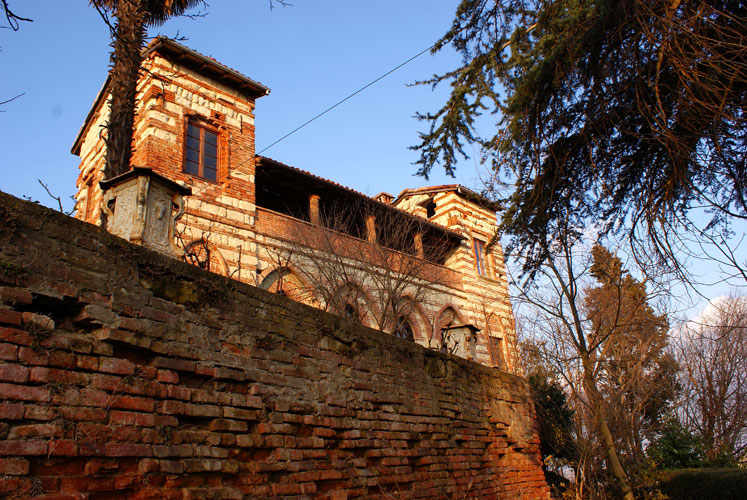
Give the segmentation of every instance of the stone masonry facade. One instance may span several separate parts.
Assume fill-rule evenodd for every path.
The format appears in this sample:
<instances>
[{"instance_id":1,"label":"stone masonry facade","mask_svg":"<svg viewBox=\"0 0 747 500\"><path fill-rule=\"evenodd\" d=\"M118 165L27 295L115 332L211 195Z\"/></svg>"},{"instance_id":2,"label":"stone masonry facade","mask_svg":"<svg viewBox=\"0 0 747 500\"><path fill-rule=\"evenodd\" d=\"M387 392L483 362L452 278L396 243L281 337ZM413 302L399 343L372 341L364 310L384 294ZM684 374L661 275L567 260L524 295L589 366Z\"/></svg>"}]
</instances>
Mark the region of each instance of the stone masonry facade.
<instances>
[{"instance_id":1,"label":"stone masonry facade","mask_svg":"<svg viewBox=\"0 0 747 500\"><path fill-rule=\"evenodd\" d=\"M320 301L297 291L310 287L305 262L282 262L282 255L292 253L305 242L298 236L313 231L330 231L316 220L318 209L343 199L348 206L370 205L376 210L412 214L427 224L428 230L449 240L449 253L423 266L418 293L412 293L410 313L403 320L413 341L427 347L446 350L489 366L517 372L515 332L500 244L490 244L495 234L496 207L460 185L408 190L395 197L385 193L373 199L299 169L255 155L254 101L269 93L269 89L223 65L166 38L157 38L147 47L138 91L133 164L146 167L193 190L186 200L186 213L178 223L179 242L203 268L244 282L291 296L308 304L320 306ZM105 151L104 140L108 109L106 84L96 101L74 145L73 152L81 157L77 199L77 218L101 225L102 193L99 184L103 177ZM393 332L394 322L372 321L382 309L368 283L353 283L364 292L354 305L361 324ZM361 240L376 244L370 235L381 229L372 222L367 234L342 235L350 241L340 246L361 248ZM446 345L445 332L452 327L463 327L455 344ZM347 257L352 266L366 264L370 251ZM416 253L422 243L419 239L406 253ZM206 174L187 173L198 165ZM187 159L195 160L188 169Z\"/></svg>"},{"instance_id":2,"label":"stone masonry facade","mask_svg":"<svg viewBox=\"0 0 747 500\"><path fill-rule=\"evenodd\" d=\"M0 498L49 500L178 499L402 499L411 498L548 499L527 382L521 377L423 347L247 284L211 273L112 236L102 228L72 219L52 210L0 193L0 352Z\"/></svg>"}]
</instances>

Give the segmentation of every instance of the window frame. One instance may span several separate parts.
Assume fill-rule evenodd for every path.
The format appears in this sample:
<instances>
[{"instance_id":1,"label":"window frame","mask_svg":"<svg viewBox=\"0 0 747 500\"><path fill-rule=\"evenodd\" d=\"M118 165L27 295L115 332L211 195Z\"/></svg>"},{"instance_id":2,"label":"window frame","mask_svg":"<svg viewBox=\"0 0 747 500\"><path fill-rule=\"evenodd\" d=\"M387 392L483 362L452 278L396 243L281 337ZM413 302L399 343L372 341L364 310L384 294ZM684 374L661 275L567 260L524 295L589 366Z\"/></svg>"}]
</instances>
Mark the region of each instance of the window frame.
<instances>
[{"instance_id":1,"label":"window frame","mask_svg":"<svg viewBox=\"0 0 747 500\"><path fill-rule=\"evenodd\" d=\"M476 269L479 276L487 277L487 255L485 249L486 243L483 241L473 237L473 254L475 258Z\"/></svg>"},{"instance_id":2,"label":"window frame","mask_svg":"<svg viewBox=\"0 0 747 500\"><path fill-rule=\"evenodd\" d=\"M186 120L184 136L184 150L182 172L190 176L198 178L207 182L218 183L220 176L220 132L218 128L198 119L191 117ZM215 138L215 178L210 178L205 175L206 165L205 158L210 156L206 149L206 133L212 134ZM197 151L198 156L197 169L197 173L192 172L187 169L188 162L193 165L195 164L194 160L189 160L188 155L190 151ZM189 138L198 139L198 150L189 147ZM199 139L190 133L190 127L199 131ZM214 170L208 166L207 170Z\"/></svg>"},{"instance_id":3,"label":"window frame","mask_svg":"<svg viewBox=\"0 0 747 500\"><path fill-rule=\"evenodd\" d=\"M395 322L394 336L410 341L414 342L415 338L414 329L410 320L406 315L400 315Z\"/></svg>"}]
</instances>

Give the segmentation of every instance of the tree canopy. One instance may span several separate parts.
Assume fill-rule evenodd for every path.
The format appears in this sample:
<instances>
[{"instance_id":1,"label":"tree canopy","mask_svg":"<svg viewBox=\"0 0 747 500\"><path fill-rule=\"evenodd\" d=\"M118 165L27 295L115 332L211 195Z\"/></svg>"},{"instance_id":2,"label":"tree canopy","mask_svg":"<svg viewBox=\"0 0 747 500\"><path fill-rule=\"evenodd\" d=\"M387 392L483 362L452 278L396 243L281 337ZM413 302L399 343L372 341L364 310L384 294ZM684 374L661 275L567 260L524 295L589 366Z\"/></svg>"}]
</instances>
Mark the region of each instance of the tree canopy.
<instances>
[{"instance_id":1,"label":"tree canopy","mask_svg":"<svg viewBox=\"0 0 747 500\"><path fill-rule=\"evenodd\" d=\"M524 271L532 273L552 254L552 237L560 231L575 237L593 220L601 232L624 231L635 244L651 243L661 261L672 263L674 229L690 226L689 211L697 207L710 207L710 221L702 229L725 231L734 218L747 219L747 130L744 104L747 100L747 9L741 1L548 0L462 0L452 25L433 50L452 44L463 57L462 66L422 83L450 83L451 93L442 109L419 117L431 124L429 131L421 134L419 173L426 176L439 164L451 175L467 144L477 144L502 186L499 196L506 205L501 228L510 239L508 247L525 257ZM480 114L497 113L497 127L482 133Z\"/></svg>"}]
</instances>

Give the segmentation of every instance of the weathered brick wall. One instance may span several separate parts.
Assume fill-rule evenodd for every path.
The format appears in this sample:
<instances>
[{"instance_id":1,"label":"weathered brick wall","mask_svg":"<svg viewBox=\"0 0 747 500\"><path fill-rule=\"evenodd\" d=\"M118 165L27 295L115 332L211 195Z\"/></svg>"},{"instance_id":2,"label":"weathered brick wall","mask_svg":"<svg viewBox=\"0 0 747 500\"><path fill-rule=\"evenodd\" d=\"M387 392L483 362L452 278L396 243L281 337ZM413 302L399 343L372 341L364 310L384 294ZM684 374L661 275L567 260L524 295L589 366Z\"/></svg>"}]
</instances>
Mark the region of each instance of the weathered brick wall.
<instances>
[{"instance_id":1,"label":"weathered brick wall","mask_svg":"<svg viewBox=\"0 0 747 500\"><path fill-rule=\"evenodd\" d=\"M521 378L423 348L412 343L368 329L289 300L161 256L108 235L102 229L63 216L54 211L0 194L0 378L0 498L90 499L389 498L549 498L542 474L526 385Z\"/></svg>"}]
</instances>

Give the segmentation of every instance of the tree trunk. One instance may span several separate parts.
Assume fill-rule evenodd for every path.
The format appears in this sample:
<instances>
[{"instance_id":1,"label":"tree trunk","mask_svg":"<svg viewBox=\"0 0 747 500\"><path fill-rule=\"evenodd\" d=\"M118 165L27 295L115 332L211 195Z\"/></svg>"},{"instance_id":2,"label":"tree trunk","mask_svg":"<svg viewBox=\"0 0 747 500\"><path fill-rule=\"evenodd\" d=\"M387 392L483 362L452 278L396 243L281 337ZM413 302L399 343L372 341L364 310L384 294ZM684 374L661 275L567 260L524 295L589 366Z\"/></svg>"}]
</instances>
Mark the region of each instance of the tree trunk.
<instances>
[{"instance_id":1,"label":"tree trunk","mask_svg":"<svg viewBox=\"0 0 747 500\"><path fill-rule=\"evenodd\" d=\"M126 172L130 169L135 108L136 89L142 58L141 51L145 36L145 13L140 4L142 0L119 0L115 12L116 21L115 35L112 43L113 51L111 57L110 86L111 94L110 115L107 127L106 148L107 148L105 178L111 178Z\"/></svg>"},{"instance_id":2,"label":"tree trunk","mask_svg":"<svg viewBox=\"0 0 747 500\"><path fill-rule=\"evenodd\" d=\"M606 412L603 406L602 396L597 388L593 375L593 370L587 353L581 353L581 357L584 371L584 387L593 407L598 425L598 430L602 438L604 446L609 462L610 470L618 484L625 500L636 500L626 474L626 473L618 457L614 442L607 420Z\"/></svg>"}]
</instances>

